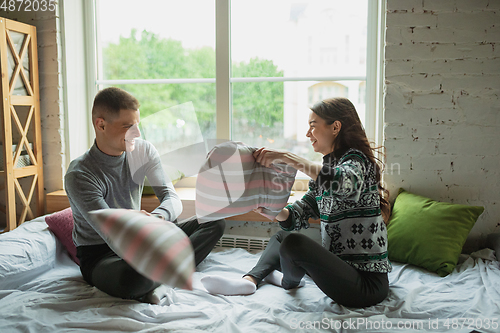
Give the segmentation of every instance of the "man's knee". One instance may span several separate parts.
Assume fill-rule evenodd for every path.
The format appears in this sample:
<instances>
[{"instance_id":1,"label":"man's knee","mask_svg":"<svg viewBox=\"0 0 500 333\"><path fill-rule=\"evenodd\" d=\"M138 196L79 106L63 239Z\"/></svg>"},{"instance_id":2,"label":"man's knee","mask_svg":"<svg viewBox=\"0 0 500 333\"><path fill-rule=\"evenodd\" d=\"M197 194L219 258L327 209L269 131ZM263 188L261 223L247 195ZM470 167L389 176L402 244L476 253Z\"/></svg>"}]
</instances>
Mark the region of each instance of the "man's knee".
<instances>
[{"instance_id":1,"label":"man's knee","mask_svg":"<svg viewBox=\"0 0 500 333\"><path fill-rule=\"evenodd\" d=\"M219 219L221 220L218 220L211 222L214 234L218 236L220 239L224 233L226 224L224 219Z\"/></svg>"},{"instance_id":2,"label":"man's knee","mask_svg":"<svg viewBox=\"0 0 500 333\"><path fill-rule=\"evenodd\" d=\"M121 276L120 283L121 298L130 298L134 299L142 296L151 290L155 288L158 284L141 274L131 267L130 267L125 271L123 271Z\"/></svg>"},{"instance_id":3,"label":"man's knee","mask_svg":"<svg viewBox=\"0 0 500 333\"><path fill-rule=\"evenodd\" d=\"M123 262L116 262L111 269L104 267L96 267L92 274L92 284L102 291L112 296L127 299L137 299L156 287L157 283L151 280L139 273L129 265Z\"/></svg>"}]
</instances>

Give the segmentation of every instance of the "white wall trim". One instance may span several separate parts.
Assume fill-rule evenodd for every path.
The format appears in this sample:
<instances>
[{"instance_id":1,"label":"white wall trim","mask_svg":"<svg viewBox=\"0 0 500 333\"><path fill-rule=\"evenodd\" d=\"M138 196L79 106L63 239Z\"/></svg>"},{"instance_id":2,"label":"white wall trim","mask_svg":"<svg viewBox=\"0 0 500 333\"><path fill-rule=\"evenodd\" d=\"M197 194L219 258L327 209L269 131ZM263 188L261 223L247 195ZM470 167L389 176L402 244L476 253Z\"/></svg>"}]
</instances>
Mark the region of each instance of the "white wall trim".
<instances>
[{"instance_id":1,"label":"white wall trim","mask_svg":"<svg viewBox=\"0 0 500 333\"><path fill-rule=\"evenodd\" d=\"M88 80L86 70L88 63L85 53L86 47L85 41L86 27L83 13L86 1L82 0L60 1L61 20L62 50L62 67L65 127L64 140L66 141L65 150L65 163L67 167L71 161L85 152L89 147L89 107L87 89L87 82Z\"/></svg>"},{"instance_id":2,"label":"white wall trim","mask_svg":"<svg viewBox=\"0 0 500 333\"><path fill-rule=\"evenodd\" d=\"M375 91L377 100L376 102L377 108L376 116L377 115L376 125L375 142L379 146L384 144L385 109L384 99L385 89L384 81L385 75L385 48L386 26L386 0L378 0L378 11L377 16L378 20L377 29L377 63L376 92Z\"/></svg>"},{"instance_id":3,"label":"white wall trim","mask_svg":"<svg viewBox=\"0 0 500 333\"><path fill-rule=\"evenodd\" d=\"M231 125L232 111L231 102L231 85L229 79L231 75L230 35L230 0L217 0L216 3L216 88L216 139L230 140L231 136Z\"/></svg>"},{"instance_id":4,"label":"white wall trim","mask_svg":"<svg viewBox=\"0 0 500 333\"><path fill-rule=\"evenodd\" d=\"M382 34L385 29L384 11L382 10L386 1L380 0L370 0L368 3L367 42L367 48L366 89L366 105L365 122L366 126L365 130L369 140L374 142L376 146L382 145L383 136L383 122L380 122L382 111L381 104L383 88L382 72L383 70L383 51L384 47Z\"/></svg>"},{"instance_id":5,"label":"white wall trim","mask_svg":"<svg viewBox=\"0 0 500 333\"><path fill-rule=\"evenodd\" d=\"M87 80L86 79L87 87L87 91L88 109L89 119L91 119L91 108L93 104L93 100L97 92L97 84L96 86L98 64L97 62L96 39L97 25L96 12L96 4L95 0L87 1L89 0L84 0L84 9L83 7L85 30L85 52ZM88 137L87 139L89 147L93 144L95 136L94 130L91 121L88 121Z\"/></svg>"}]
</instances>

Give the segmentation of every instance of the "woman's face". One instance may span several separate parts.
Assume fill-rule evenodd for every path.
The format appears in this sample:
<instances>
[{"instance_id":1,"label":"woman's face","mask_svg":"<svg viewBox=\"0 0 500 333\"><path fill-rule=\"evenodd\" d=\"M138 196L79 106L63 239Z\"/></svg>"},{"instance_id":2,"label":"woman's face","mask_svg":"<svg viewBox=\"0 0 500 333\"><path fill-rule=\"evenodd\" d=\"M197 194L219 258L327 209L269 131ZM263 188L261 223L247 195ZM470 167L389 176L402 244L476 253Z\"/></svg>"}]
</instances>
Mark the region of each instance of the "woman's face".
<instances>
[{"instance_id":1,"label":"woman's face","mask_svg":"<svg viewBox=\"0 0 500 333\"><path fill-rule=\"evenodd\" d=\"M334 151L334 141L340 129L340 122L337 121L330 125L327 124L324 119L323 119L313 112L311 111L309 118L309 129L305 135L310 139L314 151L326 155Z\"/></svg>"}]
</instances>

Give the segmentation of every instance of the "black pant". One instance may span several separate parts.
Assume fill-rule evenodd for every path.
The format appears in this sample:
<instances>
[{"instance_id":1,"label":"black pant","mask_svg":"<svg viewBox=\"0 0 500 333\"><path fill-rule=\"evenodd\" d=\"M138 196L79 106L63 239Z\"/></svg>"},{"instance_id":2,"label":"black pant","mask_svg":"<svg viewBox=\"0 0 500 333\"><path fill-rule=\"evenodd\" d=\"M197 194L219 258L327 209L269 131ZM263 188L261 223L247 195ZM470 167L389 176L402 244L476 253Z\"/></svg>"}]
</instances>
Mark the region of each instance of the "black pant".
<instances>
[{"instance_id":1,"label":"black pant","mask_svg":"<svg viewBox=\"0 0 500 333\"><path fill-rule=\"evenodd\" d=\"M151 280L139 273L124 260L111 250L107 244L99 244L101 245L81 246L77 246L77 256L80 261L80 269L84 278L90 285L94 286L112 296L128 299L138 299L150 292L161 284ZM195 257L195 264L197 265L206 258L224 232L225 224L225 219L199 224L195 216L185 220L181 221L177 224L188 236L193 246Z\"/></svg>"},{"instance_id":2,"label":"black pant","mask_svg":"<svg viewBox=\"0 0 500 333\"><path fill-rule=\"evenodd\" d=\"M263 252L256 266L247 275L254 277L259 282L275 269L283 272L282 286L286 289L295 288L305 274L309 275L320 289L329 297L339 304L351 307L365 307L379 303L388 295L389 285L387 273L376 273L360 271L351 266L310 238L301 234L280 231L271 238L266 248Z\"/></svg>"}]
</instances>

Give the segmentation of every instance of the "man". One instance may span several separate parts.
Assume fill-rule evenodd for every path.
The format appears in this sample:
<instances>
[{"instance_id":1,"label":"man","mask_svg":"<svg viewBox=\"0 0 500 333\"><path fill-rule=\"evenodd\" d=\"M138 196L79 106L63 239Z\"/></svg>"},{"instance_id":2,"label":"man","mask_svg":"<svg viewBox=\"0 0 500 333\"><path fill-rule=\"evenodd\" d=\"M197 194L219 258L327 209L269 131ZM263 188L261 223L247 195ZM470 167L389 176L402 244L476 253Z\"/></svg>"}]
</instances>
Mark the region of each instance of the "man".
<instances>
[{"instance_id":1,"label":"man","mask_svg":"<svg viewBox=\"0 0 500 333\"><path fill-rule=\"evenodd\" d=\"M126 262L110 249L101 233L99 226L95 225L89 216L88 211L110 208L120 208L140 210L141 198L146 176L161 204L150 213L142 211L145 215L153 215L166 220L175 222L182 211L182 204L171 182L167 180L162 168L158 152L151 143L136 138L140 136L138 126L140 119L139 104L137 99L122 89L111 87L100 91L95 97L92 112L92 121L96 136L94 144L85 154L72 161L65 176L65 187L72 210L74 219L73 240L76 246L82 274L85 281L112 296L158 304L165 293L165 288L157 288L161 285L149 279L137 272ZM189 237L195 253L196 266L209 254L223 233L225 224L224 219L202 224L193 217L177 224Z\"/></svg>"}]
</instances>

